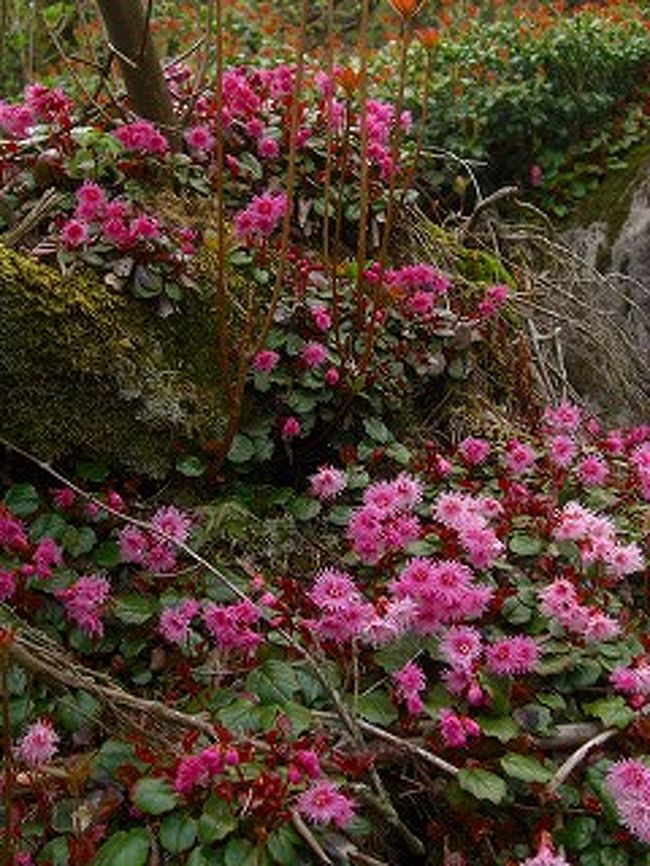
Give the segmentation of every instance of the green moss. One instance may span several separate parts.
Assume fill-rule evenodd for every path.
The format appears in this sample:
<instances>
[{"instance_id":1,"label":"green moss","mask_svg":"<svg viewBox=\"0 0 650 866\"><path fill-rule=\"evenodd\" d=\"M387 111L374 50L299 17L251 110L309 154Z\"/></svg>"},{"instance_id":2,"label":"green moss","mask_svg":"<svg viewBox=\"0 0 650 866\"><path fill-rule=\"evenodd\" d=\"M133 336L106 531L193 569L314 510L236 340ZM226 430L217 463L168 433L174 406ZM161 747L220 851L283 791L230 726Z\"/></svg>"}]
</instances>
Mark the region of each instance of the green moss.
<instances>
[{"instance_id":1,"label":"green moss","mask_svg":"<svg viewBox=\"0 0 650 866\"><path fill-rule=\"evenodd\" d=\"M151 305L117 294L100 282L83 276L63 277L53 269L0 247L0 392L4 403L0 428L3 436L49 460L79 453L106 457L112 464L159 476L169 468L178 442L209 439L220 434L223 413L222 394L218 383L215 315L209 304L196 297L186 300L182 314L160 319Z\"/></svg>"}]
</instances>

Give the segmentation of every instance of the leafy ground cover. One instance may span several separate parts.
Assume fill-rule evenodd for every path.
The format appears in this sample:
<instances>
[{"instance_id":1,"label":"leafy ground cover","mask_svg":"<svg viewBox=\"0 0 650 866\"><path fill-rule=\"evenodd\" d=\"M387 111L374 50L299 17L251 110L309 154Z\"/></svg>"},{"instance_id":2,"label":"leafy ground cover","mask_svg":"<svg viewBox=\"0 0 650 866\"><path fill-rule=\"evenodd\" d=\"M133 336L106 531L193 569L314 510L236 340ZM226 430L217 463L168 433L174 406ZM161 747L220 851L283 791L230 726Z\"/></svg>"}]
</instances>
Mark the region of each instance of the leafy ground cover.
<instances>
[{"instance_id":1,"label":"leafy ground cover","mask_svg":"<svg viewBox=\"0 0 650 866\"><path fill-rule=\"evenodd\" d=\"M0 669L3 749L1 855L11 865L310 864L597 866L647 864L650 833L648 570L649 426L609 430L569 401L544 409L535 398L529 363L505 352L525 411L505 422L492 411L478 436L436 429L426 411L465 389L468 370L519 337L516 280L494 253L463 247L462 238L422 223L438 244L428 256L413 256L402 229L439 115L413 117L408 109L419 60L441 65L427 85L489 48L447 10L439 18L454 38L428 33L416 49L410 32L416 3L394 0L402 19L399 70L389 97L363 68L387 69L393 55L361 52L360 68L307 60L303 25L291 61L224 65L208 86L182 61L167 66L166 77L179 127L163 131L116 104L77 104L62 88L31 84L22 99L0 103L1 241L44 260L65 277L77 270L139 300L152 316L181 317L187 293L217 308L221 379L228 384L228 417L210 442L182 442L177 467L185 481L159 491L96 460L72 460L67 475L14 447L0 506ZM544 126L542 109L589 125L613 116L616 87L632 100L632 77L647 59L640 23L619 4L565 19L541 9L529 30L498 18L485 32L512 40L512 57L498 59L506 91L511 73L546 63L539 120L551 150L567 143ZM581 114L580 98L563 103L556 57L559 37L580 48L578 67L593 59L603 100ZM460 110L474 113L488 154L501 148L492 108L461 99L486 96L468 87L447 103L454 130ZM521 112L530 111L528 84L523 84ZM181 50L188 33L172 29ZM245 41L262 19L245 24Z\"/></svg>"}]
</instances>

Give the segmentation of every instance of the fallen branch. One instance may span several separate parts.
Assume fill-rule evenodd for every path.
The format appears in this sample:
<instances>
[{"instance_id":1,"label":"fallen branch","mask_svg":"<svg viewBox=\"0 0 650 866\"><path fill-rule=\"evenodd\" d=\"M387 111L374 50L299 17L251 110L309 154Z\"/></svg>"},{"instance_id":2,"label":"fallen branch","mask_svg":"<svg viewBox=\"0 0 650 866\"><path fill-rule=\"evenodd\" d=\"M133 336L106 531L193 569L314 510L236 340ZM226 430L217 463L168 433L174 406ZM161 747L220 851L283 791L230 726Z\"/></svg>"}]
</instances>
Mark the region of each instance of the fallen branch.
<instances>
[{"instance_id":1,"label":"fallen branch","mask_svg":"<svg viewBox=\"0 0 650 866\"><path fill-rule=\"evenodd\" d=\"M606 742L619 732L617 729L606 729L590 739L574 752L569 757L558 769L548 785L547 790L551 793L555 792L559 786L563 784L573 771L585 758L590 751L597 746Z\"/></svg>"}]
</instances>

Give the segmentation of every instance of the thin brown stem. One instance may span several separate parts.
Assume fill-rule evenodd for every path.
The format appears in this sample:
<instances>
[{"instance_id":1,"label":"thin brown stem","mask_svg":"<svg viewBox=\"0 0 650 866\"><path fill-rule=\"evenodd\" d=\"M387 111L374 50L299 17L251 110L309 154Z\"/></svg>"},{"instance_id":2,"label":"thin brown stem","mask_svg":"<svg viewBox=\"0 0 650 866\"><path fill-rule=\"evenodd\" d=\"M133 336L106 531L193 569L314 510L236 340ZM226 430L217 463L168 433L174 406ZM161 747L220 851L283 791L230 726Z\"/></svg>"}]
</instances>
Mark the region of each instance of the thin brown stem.
<instances>
[{"instance_id":1,"label":"thin brown stem","mask_svg":"<svg viewBox=\"0 0 650 866\"><path fill-rule=\"evenodd\" d=\"M358 327L362 325L363 318L369 206L370 169L368 161L368 153L369 131L367 105L368 93L368 60L369 0L362 0L361 17L359 37L359 55L360 61L359 84L360 148L360 196L356 262L355 318Z\"/></svg>"}]
</instances>

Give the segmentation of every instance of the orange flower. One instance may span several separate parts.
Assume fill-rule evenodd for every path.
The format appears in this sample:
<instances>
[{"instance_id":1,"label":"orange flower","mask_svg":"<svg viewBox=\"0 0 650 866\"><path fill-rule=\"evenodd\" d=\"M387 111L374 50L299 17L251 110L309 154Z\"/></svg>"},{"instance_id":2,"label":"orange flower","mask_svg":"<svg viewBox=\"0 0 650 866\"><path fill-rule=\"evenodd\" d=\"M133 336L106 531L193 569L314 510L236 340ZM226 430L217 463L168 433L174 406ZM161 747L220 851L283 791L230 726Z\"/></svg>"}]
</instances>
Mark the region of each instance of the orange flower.
<instances>
[{"instance_id":1,"label":"orange flower","mask_svg":"<svg viewBox=\"0 0 650 866\"><path fill-rule=\"evenodd\" d=\"M424 4L425 0L389 0L390 4L395 11L404 18L409 19L416 15Z\"/></svg>"},{"instance_id":2,"label":"orange flower","mask_svg":"<svg viewBox=\"0 0 650 866\"><path fill-rule=\"evenodd\" d=\"M360 74L350 67L345 67L336 71L335 76L336 80L346 92L349 95L353 94L359 85L360 79Z\"/></svg>"},{"instance_id":3,"label":"orange flower","mask_svg":"<svg viewBox=\"0 0 650 866\"><path fill-rule=\"evenodd\" d=\"M438 43L440 36L439 31L432 27L417 29L416 34L422 45L427 50L431 50Z\"/></svg>"}]
</instances>

